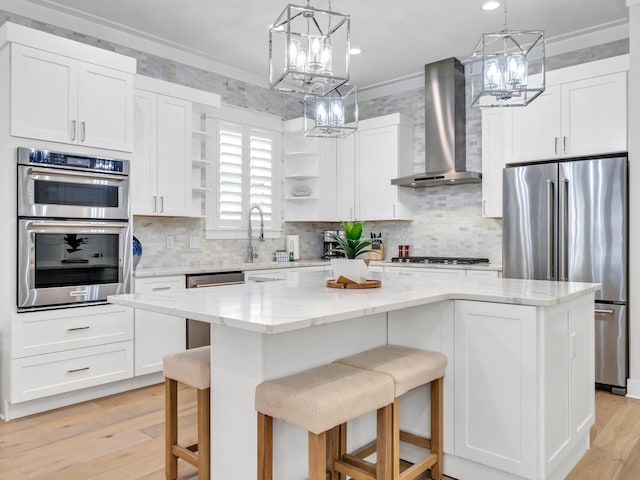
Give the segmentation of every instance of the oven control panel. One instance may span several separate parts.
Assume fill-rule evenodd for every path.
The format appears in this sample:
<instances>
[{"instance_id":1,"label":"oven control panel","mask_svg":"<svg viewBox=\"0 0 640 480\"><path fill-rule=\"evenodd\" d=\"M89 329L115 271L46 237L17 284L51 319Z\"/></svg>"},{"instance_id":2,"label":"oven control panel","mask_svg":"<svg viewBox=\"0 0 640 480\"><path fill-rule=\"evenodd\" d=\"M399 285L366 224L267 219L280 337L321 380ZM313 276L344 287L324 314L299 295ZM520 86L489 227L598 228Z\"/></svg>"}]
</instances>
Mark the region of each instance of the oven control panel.
<instances>
[{"instance_id":1,"label":"oven control panel","mask_svg":"<svg viewBox=\"0 0 640 480\"><path fill-rule=\"evenodd\" d=\"M18 150L18 164L27 165L42 165L50 167L78 169L127 175L129 174L129 162L126 160L121 160L103 157L85 156L73 154L26 148L20 147Z\"/></svg>"}]
</instances>

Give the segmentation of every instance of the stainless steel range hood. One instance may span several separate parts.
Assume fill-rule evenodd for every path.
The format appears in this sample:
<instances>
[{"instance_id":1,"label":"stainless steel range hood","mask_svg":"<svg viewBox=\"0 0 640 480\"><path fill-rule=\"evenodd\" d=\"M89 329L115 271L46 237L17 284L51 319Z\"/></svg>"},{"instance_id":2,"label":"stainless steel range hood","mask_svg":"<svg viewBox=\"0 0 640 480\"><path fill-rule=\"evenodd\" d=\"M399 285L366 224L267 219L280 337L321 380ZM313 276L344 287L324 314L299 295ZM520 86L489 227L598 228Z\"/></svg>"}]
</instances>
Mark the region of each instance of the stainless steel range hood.
<instances>
[{"instance_id":1,"label":"stainless steel range hood","mask_svg":"<svg viewBox=\"0 0 640 480\"><path fill-rule=\"evenodd\" d=\"M392 185L411 187L428 187L432 186L481 182L481 173L466 170L466 144L465 83L464 66L455 58L449 58L437 62L425 65L425 172L391 180Z\"/></svg>"}]
</instances>

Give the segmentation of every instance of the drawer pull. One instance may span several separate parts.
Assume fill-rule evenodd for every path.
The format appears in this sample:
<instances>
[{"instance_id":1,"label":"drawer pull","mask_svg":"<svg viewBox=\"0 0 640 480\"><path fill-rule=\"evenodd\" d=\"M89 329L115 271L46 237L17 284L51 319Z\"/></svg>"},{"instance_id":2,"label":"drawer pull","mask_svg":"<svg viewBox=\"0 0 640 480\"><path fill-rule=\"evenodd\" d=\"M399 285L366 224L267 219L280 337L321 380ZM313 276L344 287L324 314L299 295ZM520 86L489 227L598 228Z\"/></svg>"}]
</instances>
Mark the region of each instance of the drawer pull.
<instances>
[{"instance_id":1,"label":"drawer pull","mask_svg":"<svg viewBox=\"0 0 640 480\"><path fill-rule=\"evenodd\" d=\"M166 286L162 287L154 287L153 286L152 291L160 291L169 290L172 288L169 286Z\"/></svg>"},{"instance_id":2,"label":"drawer pull","mask_svg":"<svg viewBox=\"0 0 640 480\"><path fill-rule=\"evenodd\" d=\"M68 328L67 331L73 331L86 330L90 328L90 326L85 326L81 327L78 327Z\"/></svg>"},{"instance_id":3,"label":"drawer pull","mask_svg":"<svg viewBox=\"0 0 640 480\"><path fill-rule=\"evenodd\" d=\"M74 369L68 370L67 369L67 373L72 373L89 370L91 368L89 367L83 367L81 368Z\"/></svg>"}]
</instances>

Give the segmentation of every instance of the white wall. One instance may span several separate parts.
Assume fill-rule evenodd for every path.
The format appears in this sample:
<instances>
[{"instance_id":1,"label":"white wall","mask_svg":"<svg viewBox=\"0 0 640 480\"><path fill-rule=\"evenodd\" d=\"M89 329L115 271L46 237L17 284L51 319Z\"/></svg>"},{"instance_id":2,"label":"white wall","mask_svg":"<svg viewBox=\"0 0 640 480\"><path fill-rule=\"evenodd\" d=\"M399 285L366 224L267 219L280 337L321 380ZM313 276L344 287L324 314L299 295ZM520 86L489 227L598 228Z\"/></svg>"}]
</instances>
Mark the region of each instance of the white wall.
<instances>
[{"instance_id":1,"label":"white wall","mask_svg":"<svg viewBox=\"0 0 640 480\"><path fill-rule=\"evenodd\" d=\"M630 356L629 361L630 367L627 396L640 398L640 303L634 303L636 299L640 300L640 188L640 137L637 133L640 129L640 0L626 0L629 10L630 60L628 110L629 166L629 217L630 227L629 302L629 338Z\"/></svg>"}]
</instances>

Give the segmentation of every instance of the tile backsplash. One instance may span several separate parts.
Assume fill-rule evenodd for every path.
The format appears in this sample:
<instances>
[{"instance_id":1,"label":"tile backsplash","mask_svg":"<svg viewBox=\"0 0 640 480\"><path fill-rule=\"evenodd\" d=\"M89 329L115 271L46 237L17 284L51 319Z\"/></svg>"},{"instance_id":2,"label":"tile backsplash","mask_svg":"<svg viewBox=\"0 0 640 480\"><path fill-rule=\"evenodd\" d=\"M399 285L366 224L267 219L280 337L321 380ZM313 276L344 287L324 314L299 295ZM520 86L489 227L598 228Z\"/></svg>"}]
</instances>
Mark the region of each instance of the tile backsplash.
<instances>
[{"instance_id":1,"label":"tile backsplash","mask_svg":"<svg viewBox=\"0 0 640 480\"><path fill-rule=\"evenodd\" d=\"M397 244L410 245L412 255L450 255L488 258L494 263L501 263L502 223L500 219L482 218L481 213L481 185L474 184L431 188L414 190L414 220L410 222L371 222L366 225L366 231L382 232L385 242L387 259L397 255ZM10 21L134 57L138 60L138 73L220 94L224 103L279 115L285 120L301 116L302 104L297 96L284 94L139 51L0 10L0 24ZM151 217L135 217L133 225L135 235L143 244L143 254L139 268L193 266L213 266L246 261L248 240L205 240L204 219ZM396 112L406 113L414 119L413 172L423 170L425 137L424 132L424 91L419 88L360 102L359 106L360 118L364 119ZM300 236L300 250L302 259L316 259L322 255L321 230L338 228L339 224L311 223L284 223L282 239L256 242L260 261L271 261L275 249L284 248L284 234L296 234ZM547 69L550 70L623 54L629 52L629 40L621 40L547 58ZM480 111L467 105L467 168L481 171L481 118ZM190 248L190 237L198 237L199 248ZM174 247L167 249L167 235L174 236Z\"/></svg>"}]
</instances>

